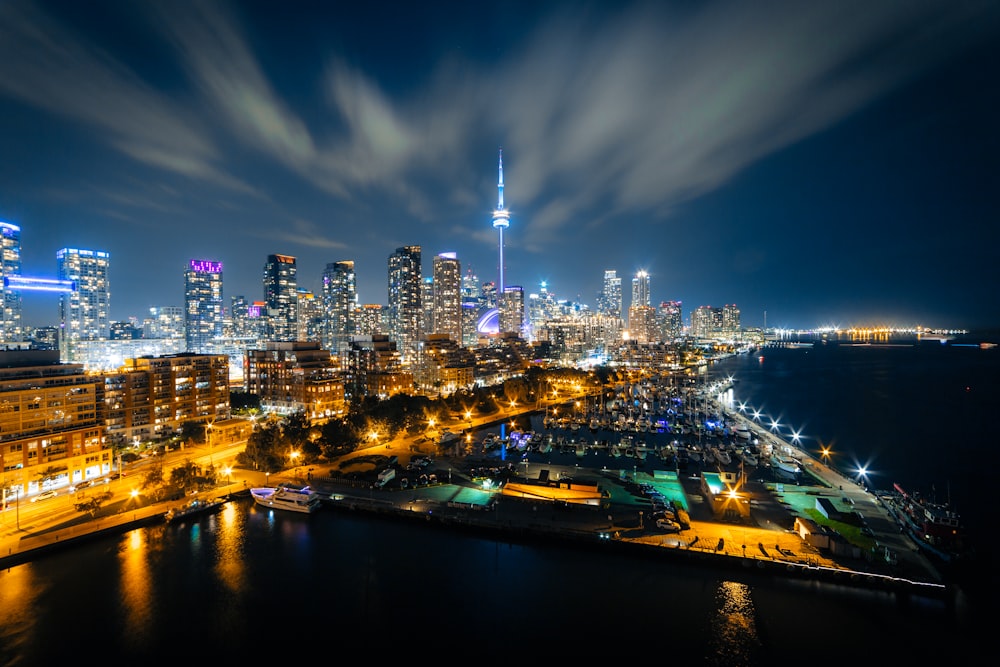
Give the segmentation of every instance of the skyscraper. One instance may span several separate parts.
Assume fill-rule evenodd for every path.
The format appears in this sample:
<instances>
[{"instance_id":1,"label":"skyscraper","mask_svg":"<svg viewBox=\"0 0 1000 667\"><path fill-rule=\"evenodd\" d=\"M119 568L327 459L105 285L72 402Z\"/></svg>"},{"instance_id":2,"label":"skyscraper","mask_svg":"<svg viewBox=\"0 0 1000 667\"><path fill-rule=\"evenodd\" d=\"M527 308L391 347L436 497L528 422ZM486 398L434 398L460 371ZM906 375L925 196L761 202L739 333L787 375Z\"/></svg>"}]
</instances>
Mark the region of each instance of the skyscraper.
<instances>
[{"instance_id":1,"label":"skyscraper","mask_svg":"<svg viewBox=\"0 0 1000 667\"><path fill-rule=\"evenodd\" d=\"M632 338L641 342L652 342L659 339L659 333L656 328L655 310L650 304L650 295L649 276L646 271L640 270L632 280L632 299L628 317L628 326Z\"/></svg>"},{"instance_id":2,"label":"skyscraper","mask_svg":"<svg viewBox=\"0 0 1000 667\"><path fill-rule=\"evenodd\" d=\"M502 305L499 301L503 299L505 284L504 272L505 268L504 261L504 230L508 228L510 215L504 206L504 193L502 159L502 149L499 154L498 205L492 216L492 224L494 228L498 230L499 238L499 246L498 279L496 292L498 301L497 308L502 310Z\"/></svg>"},{"instance_id":3,"label":"skyscraper","mask_svg":"<svg viewBox=\"0 0 1000 667\"><path fill-rule=\"evenodd\" d=\"M345 260L327 264L322 277L322 292L324 322L322 340L323 347L334 353L346 352L349 348L350 337L356 333L355 314L358 307L355 267L354 260Z\"/></svg>"},{"instance_id":4,"label":"skyscraper","mask_svg":"<svg viewBox=\"0 0 1000 667\"><path fill-rule=\"evenodd\" d=\"M264 297L269 325L269 340L279 342L293 342L297 334L297 291L296 258L291 256L276 254L268 255L267 262L264 267L263 277Z\"/></svg>"},{"instance_id":5,"label":"skyscraper","mask_svg":"<svg viewBox=\"0 0 1000 667\"><path fill-rule=\"evenodd\" d=\"M504 294L500 300L501 306L499 313L499 333L515 333L519 336L523 335L525 320L525 301L523 287L515 285L508 285L504 290Z\"/></svg>"},{"instance_id":6,"label":"skyscraper","mask_svg":"<svg viewBox=\"0 0 1000 667\"><path fill-rule=\"evenodd\" d=\"M185 314L184 325L186 350L193 353L208 354L213 352L214 340L221 338L223 331L223 264L219 262L191 259L185 274Z\"/></svg>"},{"instance_id":7,"label":"skyscraper","mask_svg":"<svg viewBox=\"0 0 1000 667\"><path fill-rule=\"evenodd\" d=\"M672 341L678 339L681 335L683 331L683 323L682 302L673 300L661 302L658 316L661 340L666 341Z\"/></svg>"},{"instance_id":8,"label":"skyscraper","mask_svg":"<svg viewBox=\"0 0 1000 667\"><path fill-rule=\"evenodd\" d=\"M13 341L19 341L23 338L22 319L22 305L20 292L11 286L8 280L12 277L19 277L21 272L21 258L20 227L6 222L0 222L0 342Z\"/></svg>"},{"instance_id":9,"label":"skyscraper","mask_svg":"<svg viewBox=\"0 0 1000 667\"><path fill-rule=\"evenodd\" d=\"M463 341L462 336L462 300L460 263L455 252L448 252L435 255L433 262L433 333L447 334L452 340L461 345Z\"/></svg>"},{"instance_id":10,"label":"skyscraper","mask_svg":"<svg viewBox=\"0 0 1000 667\"><path fill-rule=\"evenodd\" d=\"M61 294L59 303L60 331L60 357L64 360L73 360L73 344L82 341L109 340L110 299L109 272L110 253L102 251L63 248L56 252L58 279L74 282L76 290Z\"/></svg>"},{"instance_id":11,"label":"skyscraper","mask_svg":"<svg viewBox=\"0 0 1000 667\"><path fill-rule=\"evenodd\" d=\"M390 339L395 342L404 360L408 362L414 361L421 331L422 310L421 291L421 247L417 245L398 247L388 258L388 313Z\"/></svg>"},{"instance_id":12,"label":"skyscraper","mask_svg":"<svg viewBox=\"0 0 1000 667\"><path fill-rule=\"evenodd\" d=\"M631 306L650 306L650 291L649 274L643 270L639 270L632 280L632 295Z\"/></svg>"},{"instance_id":13,"label":"skyscraper","mask_svg":"<svg viewBox=\"0 0 1000 667\"><path fill-rule=\"evenodd\" d=\"M598 311L603 314L621 318L622 314L622 286L621 279L615 270L605 270L602 291L598 299Z\"/></svg>"}]
</instances>

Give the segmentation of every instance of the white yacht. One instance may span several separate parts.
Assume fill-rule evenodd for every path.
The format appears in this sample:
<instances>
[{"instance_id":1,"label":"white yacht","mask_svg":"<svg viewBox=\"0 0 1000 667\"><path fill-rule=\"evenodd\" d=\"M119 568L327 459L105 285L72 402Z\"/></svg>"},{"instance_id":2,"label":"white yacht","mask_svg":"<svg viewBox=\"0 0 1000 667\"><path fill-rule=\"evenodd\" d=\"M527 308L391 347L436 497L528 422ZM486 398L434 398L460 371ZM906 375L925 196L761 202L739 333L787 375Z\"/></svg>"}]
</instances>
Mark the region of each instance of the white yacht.
<instances>
[{"instance_id":1,"label":"white yacht","mask_svg":"<svg viewBox=\"0 0 1000 667\"><path fill-rule=\"evenodd\" d=\"M251 488L250 492L256 504L269 508L281 509L303 513L311 513L321 508L321 497L309 486L298 488L287 485L280 485L276 487L263 487Z\"/></svg>"}]
</instances>

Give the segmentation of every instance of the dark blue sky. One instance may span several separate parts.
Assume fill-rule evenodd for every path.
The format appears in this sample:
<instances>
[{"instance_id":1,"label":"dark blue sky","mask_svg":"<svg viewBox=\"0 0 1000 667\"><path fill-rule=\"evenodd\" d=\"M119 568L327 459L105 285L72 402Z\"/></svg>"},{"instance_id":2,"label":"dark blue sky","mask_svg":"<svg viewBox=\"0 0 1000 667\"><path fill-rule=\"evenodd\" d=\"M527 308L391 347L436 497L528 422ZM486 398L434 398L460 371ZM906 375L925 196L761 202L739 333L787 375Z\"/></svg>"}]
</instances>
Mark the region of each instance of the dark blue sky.
<instances>
[{"instance_id":1,"label":"dark blue sky","mask_svg":"<svg viewBox=\"0 0 1000 667\"><path fill-rule=\"evenodd\" d=\"M505 253L507 281L533 293L544 280L557 297L593 304L605 269L616 269L625 286L640 268L651 273L652 301L682 300L686 314L701 305L737 304L747 326L784 326L885 324L977 328L1000 326L998 252L1000 7L996 2L754 2L562 3L94 2L2 1L0 11L0 219L21 226L24 274L54 276L56 250L70 246L111 252L112 319L146 315L150 306L183 305L183 271L190 258L223 261L226 295L262 299L261 273L268 253L295 255L301 287L317 291L327 262L355 260L361 303L386 303L386 259L399 245L422 245L426 275L434 254L452 251L485 282L497 276L497 237L489 222L496 203L497 150L504 150L505 202L512 215ZM53 324L57 316L54 298L25 294L27 324Z\"/></svg>"}]
</instances>

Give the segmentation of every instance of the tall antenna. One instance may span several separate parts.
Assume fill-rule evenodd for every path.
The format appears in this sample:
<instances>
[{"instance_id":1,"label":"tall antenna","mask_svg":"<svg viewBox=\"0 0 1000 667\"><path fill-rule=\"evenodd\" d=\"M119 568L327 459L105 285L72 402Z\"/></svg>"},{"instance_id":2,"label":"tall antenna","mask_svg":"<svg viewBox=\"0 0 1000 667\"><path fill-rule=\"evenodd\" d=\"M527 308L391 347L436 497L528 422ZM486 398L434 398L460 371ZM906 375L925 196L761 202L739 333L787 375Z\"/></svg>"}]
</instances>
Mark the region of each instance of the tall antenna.
<instances>
[{"instance_id":1,"label":"tall antenna","mask_svg":"<svg viewBox=\"0 0 1000 667\"><path fill-rule=\"evenodd\" d=\"M504 231L509 225L509 213L504 207L503 188L502 147L499 152L498 205L492 216L492 226L499 231L499 252L498 281L496 291L498 308L504 292L504 259L503 255L504 251Z\"/></svg>"}]
</instances>

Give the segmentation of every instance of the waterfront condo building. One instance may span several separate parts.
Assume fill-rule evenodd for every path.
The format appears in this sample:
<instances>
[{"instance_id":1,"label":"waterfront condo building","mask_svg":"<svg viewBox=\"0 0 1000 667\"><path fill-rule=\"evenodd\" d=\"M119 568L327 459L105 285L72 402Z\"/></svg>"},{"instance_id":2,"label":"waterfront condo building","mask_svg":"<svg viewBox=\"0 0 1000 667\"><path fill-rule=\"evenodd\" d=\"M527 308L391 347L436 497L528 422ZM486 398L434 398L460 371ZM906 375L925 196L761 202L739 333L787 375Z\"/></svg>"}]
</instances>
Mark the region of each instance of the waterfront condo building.
<instances>
[{"instance_id":1,"label":"waterfront condo building","mask_svg":"<svg viewBox=\"0 0 1000 667\"><path fill-rule=\"evenodd\" d=\"M85 371L82 364L64 364L59 362L59 351L33 350L0 351L0 469L2 473L2 507L6 507L13 498L67 485L108 474L112 465L111 451L103 446L103 378Z\"/></svg>"},{"instance_id":2,"label":"waterfront condo building","mask_svg":"<svg viewBox=\"0 0 1000 667\"><path fill-rule=\"evenodd\" d=\"M523 287L515 285L505 286L503 293L503 297L500 301L499 318L499 333L513 333L520 337L523 333L525 325L525 301Z\"/></svg>"},{"instance_id":3,"label":"waterfront condo building","mask_svg":"<svg viewBox=\"0 0 1000 667\"><path fill-rule=\"evenodd\" d=\"M337 354L347 351L350 338L356 331L356 313L358 305L355 265L353 260L343 260L327 264L322 275L322 298L323 326L321 332L321 340L323 347Z\"/></svg>"},{"instance_id":4,"label":"waterfront condo building","mask_svg":"<svg viewBox=\"0 0 1000 667\"><path fill-rule=\"evenodd\" d=\"M186 422L211 422L228 419L230 415L229 357L224 354L206 354L182 353L168 355L146 356L126 359L118 372L106 373L105 396L109 437L119 433L131 441L136 441L165 435L177 431Z\"/></svg>"},{"instance_id":5,"label":"waterfront condo building","mask_svg":"<svg viewBox=\"0 0 1000 667\"><path fill-rule=\"evenodd\" d=\"M61 294L59 302L60 356L65 361L74 361L77 355L74 348L79 343L91 341L105 341L109 339L110 314L110 287L109 276L110 254L104 251L64 248L56 252L58 279L73 282L75 289Z\"/></svg>"},{"instance_id":6,"label":"waterfront condo building","mask_svg":"<svg viewBox=\"0 0 1000 667\"><path fill-rule=\"evenodd\" d=\"M622 283L615 270L605 270L604 274L602 290L598 298L598 312L603 314L621 318L622 314Z\"/></svg>"},{"instance_id":7,"label":"waterfront condo building","mask_svg":"<svg viewBox=\"0 0 1000 667\"><path fill-rule=\"evenodd\" d=\"M208 353L215 351L214 345L223 336L223 266L221 262L191 259L185 272L185 314L184 325L186 348L187 352Z\"/></svg>"},{"instance_id":8,"label":"waterfront condo building","mask_svg":"<svg viewBox=\"0 0 1000 667\"><path fill-rule=\"evenodd\" d=\"M246 391L259 397L263 411L285 415L303 412L308 420L325 419L343 412L345 394L343 381L340 376L339 360L317 342L301 342L268 342L265 349L248 349L245 354L244 369L244 383Z\"/></svg>"},{"instance_id":9,"label":"waterfront condo building","mask_svg":"<svg viewBox=\"0 0 1000 667\"><path fill-rule=\"evenodd\" d=\"M455 252L439 253L433 260L433 327L432 332L438 334L445 334L459 345L463 345L462 328L462 300L460 263Z\"/></svg>"},{"instance_id":10,"label":"waterfront condo building","mask_svg":"<svg viewBox=\"0 0 1000 667\"><path fill-rule=\"evenodd\" d=\"M297 335L297 281L296 258L289 255L273 254L268 256L263 272L264 297L268 327L267 339L275 341L293 341Z\"/></svg>"},{"instance_id":11,"label":"waterfront condo building","mask_svg":"<svg viewBox=\"0 0 1000 667\"><path fill-rule=\"evenodd\" d=\"M388 322L390 339L395 342L402 356L404 364L412 363L415 359L420 335L423 315L421 292L421 247L417 245L398 247L388 258Z\"/></svg>"},{"instance_id":12,"label":"waterfront condo building","mask_svg":"<svg viewBox=\"0 0 1000 667\"><path fill-rule=\"evenodd\" d=\"M23 339L21 294L11 283L10 278L20 277L21 269L21 253L20 230L18 226L5 222L0 222L0 343L21 341Z\"/></svg>"},{"instance_id":13,"label":"waterfront condo building","mask_svg":"<svg viewBox=\"0 0 1000 667\"><path fill-rule=\"evenodd\" d=\"M322 300L309 290L299 288L296 292L297 303L296 312L296 341L320 341L320 335L323 322Z\"/></svg>"},{"instance_id":14,"label":"waterfront condo building","mask_svg":"<svg viewBox=\"0 0 1000 667\"><path fill-rule=\"evenodd\" d=\"M660 303L658 315L658 321L660 333L660 340L665 341L674 341L679 339L683 333L683 324L682 301L665 301Z\"/></svg>"}]
</instances>

